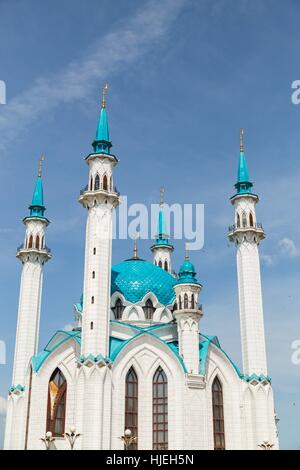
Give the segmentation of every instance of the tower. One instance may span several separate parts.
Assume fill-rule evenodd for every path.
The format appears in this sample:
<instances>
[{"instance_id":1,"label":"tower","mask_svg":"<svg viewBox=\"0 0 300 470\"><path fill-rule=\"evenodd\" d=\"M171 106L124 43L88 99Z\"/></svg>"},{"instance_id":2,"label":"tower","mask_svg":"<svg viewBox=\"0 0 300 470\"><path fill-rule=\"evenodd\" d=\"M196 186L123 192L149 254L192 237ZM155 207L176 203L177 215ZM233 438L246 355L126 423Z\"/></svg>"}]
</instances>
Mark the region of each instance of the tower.
<instances>
[{"instance_id":1,"label":"tower","mask_svg":"<svg viewBox=\"0 0 300 470\"><path fill-rule=\"evenodd\" d=\"M107 84L103 89L102 105L95 139L93 145L94 152L88 155L85 160L89 167L88 185L81 193L79 201L88 210L86 231L84 277L83 298L82 341L81 354L84 359L90 356L95 358L100 355L105 358L108 354L109 338L110 306L111 264L112 248L112 227L113 209L119 205L119 195L113 185L113 169L119 160L109 152L112 146L110 141L105 97L107 90Z\"/></svg>"},{"instance_id":2,"label":"tower","mask_svg":"<svg viewBox=\"0 0 300 470\"><path fill-rule=\"evenodd\" d=\"M50 221L44 215L45 209L43 197L42 170L42 163L44 156L40 159L38 176L35 186L31 205L29 206L30 214L22 220L26 228L24 242L17 250L16 256L22 262L22 269L18 313L18 319L13 370L13 380L9 396L5 442L5 447L17 449L24 449L25 444L24 435L30 378L31 374L30 363L32 356L36 355L38 346L40 314L44 263L48 261L51 257L50 251L45 244L45 231Z\"/></svg>"},{"instance_id":3,"label":"tower","mask_svg":"<svg viewBox=\"0 0 300 470\"><path fill-rule=\"evenodd\" d=\"M229 228L228 238L236 245L237 251L237 266L239 301L241 335L243 363L243 370L244 374L250 376L253 374L267 376L267 371L264 326L261 285L259 251L258 248L260 241L265 238L265 234L261 224L257 223L255 207L259 200L257 195L252 193L252 189L253 185L250 181L244 153L243 136L243 130L240 131L240 155L239 159L237 183L235 184L236 194L231 197L231 202L234 208L235 216L235 224Z\"/></svg>"},{"instance_id":4,"label":"tower","mask_svg":"<svg viewBox=\"0 0 300 470\"><path fill-rule=\"evenodd\" d=\"M164 188L161 188L160 193L160 207L158 219L158 229L156 237L155 244L150 248L154 256L153 261L155 265L159 266L171 273L172 268L171 261L171 254L174 250L174 248L169 242L169 236L167 233L165 220L164 205L164 198L163 200L164 192Z\"/></svg>"},{"instance_id":5,"label":"tower","mask_svg":"<svg viewBox=\"0 0 300 470\"><path fill-rule=\"evenodd\" d=\"M179 278L174 287L176 295L176 299L174 315L177 321L179 352L183 359L188 372L195 375L199 374L199 322L203 314L202 309L198 304L202 285L197 281L196 276L195 269L189 258L188 251L179 271Z\"/></svg>"}]
</instances>

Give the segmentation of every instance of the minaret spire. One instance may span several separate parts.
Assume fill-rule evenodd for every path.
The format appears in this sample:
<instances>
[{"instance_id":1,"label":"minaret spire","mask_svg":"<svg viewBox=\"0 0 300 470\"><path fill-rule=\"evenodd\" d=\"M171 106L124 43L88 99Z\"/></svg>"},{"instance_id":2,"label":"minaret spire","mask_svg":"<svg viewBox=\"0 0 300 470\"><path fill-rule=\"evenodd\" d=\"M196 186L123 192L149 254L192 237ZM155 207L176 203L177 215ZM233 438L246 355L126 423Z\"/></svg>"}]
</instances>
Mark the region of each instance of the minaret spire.
<instances>
[{"instance_id":1,"label":"minaret spire","mask_svg":"<svg viewBox=\"0 0 300 470\"><path fill-rule=\"evenodd\" d=\"M41 173L41 158L39 164L39 170L31 204L29 207L31 214L23 219L26 230L23 244L17 250L16 256L22 262L22 270L19 300L17 333L16 338L12 385L9 398L12 402L9 407L5 437L5 448L24 449L25 443L25 428L30 376L30 362L32 357L37 354L38 343L43 275L44 264L52 257L45 243L46 228L49 222L44 216L45 209L43 198L43 191ZM17 406L15 397L19 395L23 396Z\"/></svg>"},{"instance_id":2,"label":"minaret spire","mask_svg":"<svg viewBox=\"0 0 300 470\"><path fill-rule=\"evenodd\" d=\"M95 139L92 145L95 153L102 153L109 154L112 146L109 135L109 130L107 112L106 100L106 96L108 92L108 85L106 82L102 89L102 96L101 109Z\"/></svg>"},{"instance_id":3,"label":"minaret spire","mask_svg":"<svg viewBox=\"0 0 300 470\"><path fill-rule=\"evenodd\" d=\"M154 255L154 264L164 269L169 272L171 272L171 254L175 248L169 243L169 235L167 234L165 218L164 207L164 197L165 191L164 187L160 187L160 198L158 219L157 232L155 244L150 248Z\"/></svg>"},{"instance_id":4,"label":"minaret spire","mask_svg":"<svg viewBox=\"0 0 300 470\"><path fill-rule=\"evenodd\" d=\"M266 376L267 372L264 328L262 298L261 287L259 252L258 247L260 242L265 236L263 228L256 220L256 205L259 200L257 195L251 192L252 184L249 179L248 171L244 154L243 129L240 130L240 154L238 172L238 179L235 185L237 192L231 199L235 213L235 224L229 228L228 236L230 241L234 242L237 248L237 258L238 280L239 298L241 325L241 330L244 374L251 376L253 374Z\"/></svg>"}]
</instances>

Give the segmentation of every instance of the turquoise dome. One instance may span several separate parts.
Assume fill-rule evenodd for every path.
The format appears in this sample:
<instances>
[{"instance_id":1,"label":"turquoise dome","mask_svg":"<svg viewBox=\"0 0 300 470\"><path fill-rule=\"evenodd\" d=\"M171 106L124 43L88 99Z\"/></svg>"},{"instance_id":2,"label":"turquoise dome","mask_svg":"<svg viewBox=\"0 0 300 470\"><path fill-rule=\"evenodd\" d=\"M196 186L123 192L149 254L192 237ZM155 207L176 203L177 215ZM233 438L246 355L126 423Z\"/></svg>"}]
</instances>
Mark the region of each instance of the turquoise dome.
<instances>
[{"instance_id":1,"label":"turquoise dome","mask_svg":"<svg viewBox=\"0 0 300 470\"><path fill-rule=\"evenodd\" d=\"M179 272L179 278L176 282L176 284L182 284L186 283L191 284L195 284L199 285L198 280L197 282L196 274L194 266L189 259L185 259L183 263L181 264Z\"/></svg>"},{"instance_id":2,"label":"turquoise dome","mask_svg":"<svg viewBox=\"0 0 300 470\"><path fill-rule=\"evenodd\" d=\"M152 292L161 304L166 305L172 304L175 299L175 295L173 287L177 280L170 274L161 268L144 260L138 259L130 259L117 264L112 267L111 290L111 294L118 292L122 294L127 301L134 303L140 301L147 293Z\"/></svg>"}]
</instances>

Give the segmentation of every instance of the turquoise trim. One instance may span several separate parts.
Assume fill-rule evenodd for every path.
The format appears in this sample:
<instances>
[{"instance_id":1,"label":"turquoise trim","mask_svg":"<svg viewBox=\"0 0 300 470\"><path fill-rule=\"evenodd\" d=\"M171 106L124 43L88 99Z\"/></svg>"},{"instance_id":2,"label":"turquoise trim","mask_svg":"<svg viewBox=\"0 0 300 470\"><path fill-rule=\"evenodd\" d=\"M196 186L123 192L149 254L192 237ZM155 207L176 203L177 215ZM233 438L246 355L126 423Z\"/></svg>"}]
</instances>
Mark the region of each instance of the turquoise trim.
<instances>
[{"instance_id":1,"label":"turquoise trim","mask_svg":"<svg viewBox=\"0 0 300 470\"><path fill-rule=\"evenodd\" d=\"M26 387L22 385L18 384L19 385L12 385L9 390L10 393L14 393L16 391L22 392L25 391Z\"/></svg>"},{"instance_id":2,"label":"turquoise trim","mask_svg":"<svg viewBox=\"0 0 300 470\"><path fill-rule=\"evenodd\" d=\"M158 219L157 232L155 243L151 248L151 249L157 246L157 245L161 246L165 246L170 247L173 251L174 247L169 242L169 236L167 233L165 218L163 207L160 207Z\"/></svg>"}]
</instances>

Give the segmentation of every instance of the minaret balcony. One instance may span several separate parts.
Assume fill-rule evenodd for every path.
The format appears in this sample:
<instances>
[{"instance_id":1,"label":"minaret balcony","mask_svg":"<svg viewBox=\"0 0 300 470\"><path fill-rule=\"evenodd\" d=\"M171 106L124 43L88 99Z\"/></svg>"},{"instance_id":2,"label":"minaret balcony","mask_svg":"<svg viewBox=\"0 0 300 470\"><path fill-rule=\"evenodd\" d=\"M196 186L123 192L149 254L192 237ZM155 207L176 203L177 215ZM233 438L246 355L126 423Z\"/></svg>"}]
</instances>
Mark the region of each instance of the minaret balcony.
<instances>
[{"instance_id":1,"label":"minaret balcony","mask_svg":"<svg viewBox=\"0 0 300 470\"><path fill-rule=\"evenodd\" d=\"M45 245L45 246L41 248L31 247L30 248L23 244L22 244L17 248L17 252L16 256L18 257L23 255L24 254L31 254L29 253L36 254L40 254L46 256L49 260L51 257L51 249L49 248Z\"/></svg>"},{"instance_id":2,"label":"minaret balcony","mask_svg":"<svg viewBox=\"0 0 300 470\"><path fill-rule=\"evenodd\" d=\"M240 235L244 233L252 233L250 232L257 234L259 239L264 239L265 237L265 233L263 227L261 223L256 223L252 225L247 224L242 226L235 224L228 227L228 236L230 240L234 235Z\"/></svg>"},{"instance_id":3,"label":"minaret balcony","mask_svg":"<svg viewBox=\"0 0 300 470\"><path fill-rule=\"evenodd\" d=\"M80 196L82 196L86 194L86 193L95 194L100 193L109 195L110 194L114 194L118 196L120 196L120 192L118 191L116 186L114 186L113 190L107 190L99 188L98 190L90 190L87 184L83 189L80 190Z\"/></svg>"}]
</instances>

